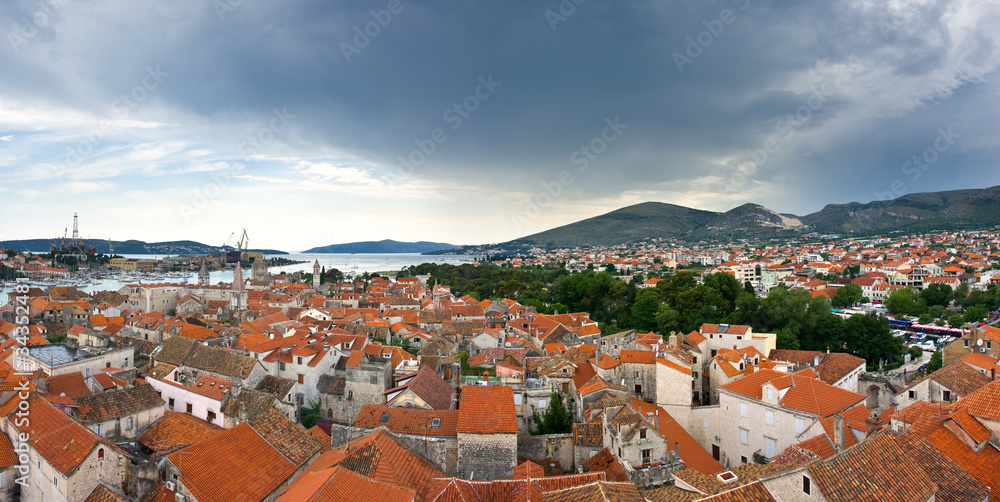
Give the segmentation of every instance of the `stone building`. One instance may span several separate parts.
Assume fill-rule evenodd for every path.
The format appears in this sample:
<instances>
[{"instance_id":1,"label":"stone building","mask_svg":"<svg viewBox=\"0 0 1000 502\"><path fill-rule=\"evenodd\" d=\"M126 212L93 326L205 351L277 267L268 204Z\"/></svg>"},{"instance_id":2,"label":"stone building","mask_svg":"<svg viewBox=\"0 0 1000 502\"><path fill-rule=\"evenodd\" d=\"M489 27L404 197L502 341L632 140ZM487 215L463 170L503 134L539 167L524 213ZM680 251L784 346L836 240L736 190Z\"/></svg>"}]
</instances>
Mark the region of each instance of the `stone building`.
<instances>
[{"instance_id":1,"label":"stone building","mask_svg":"<svg viewBox=\"0 0 1000 502\"><path fill-rule=\"evenodd\" d=\"M517 463L517 420L512 388L505 386L462 386L461 402L457 427L458 447L457 473L459 477L467 479L489 479L510 478Z\"/></svg>"},{"instance_id":2,"label":"stone building","mask_svg":"<svg viewBox=\"0 0 1000 502\"><path fill-rule=\"evenodd\" d=\"M99 435L114 440L133 439L162 417L165 409L164 402L151 385L145 384L132 387L112 390L97 394L76 398L77 405L76 417L79 422Z\"/></svg>"}]
</instances>

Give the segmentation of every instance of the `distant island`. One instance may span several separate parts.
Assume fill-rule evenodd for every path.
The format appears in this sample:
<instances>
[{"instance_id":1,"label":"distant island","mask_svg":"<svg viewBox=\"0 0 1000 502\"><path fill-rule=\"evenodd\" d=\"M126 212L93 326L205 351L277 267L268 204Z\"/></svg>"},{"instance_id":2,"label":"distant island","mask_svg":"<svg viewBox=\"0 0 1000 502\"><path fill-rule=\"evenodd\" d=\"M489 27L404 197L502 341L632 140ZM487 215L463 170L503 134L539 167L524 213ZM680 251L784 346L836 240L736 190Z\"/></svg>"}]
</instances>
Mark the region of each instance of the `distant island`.
<instances>
[{"instance_id":1,"label":"distant island","mask_svg":"<svg viewBox=\"0 0 1000 502\"><path fill-rule=\"evenodd\" d=\"M166 255L194 255L217 254L223 251L222 247L208 245L188 240L147 243L139 240L113 241L104 240L94 239L85 239L86 244L95 248L97 253L108 254L112 246L115 254L143 254ZM27 251L35 253L48 253L53 244L59 245L60 239L51 238L47 239L32 239L0 241L0 249L9 249L22 252ZM269 249L250 249L246 251L255 251L270 255L289 254L284 251ZM226 250L233 251L233 247L227 247Z\"/></svg>"},{"instance_id":2,"label":"distant island","mask_svg":"<svg viewBox=\"0 0 1000 502\"><path fill-rule=\"evenodd\" d=\"M379 241L367 241L329 245L313 248L303 251L303 253L423 253L454 249L459 246L451 244L422 241L416 242L402 242L386 239Z\"/></svg>"}]
</instances>

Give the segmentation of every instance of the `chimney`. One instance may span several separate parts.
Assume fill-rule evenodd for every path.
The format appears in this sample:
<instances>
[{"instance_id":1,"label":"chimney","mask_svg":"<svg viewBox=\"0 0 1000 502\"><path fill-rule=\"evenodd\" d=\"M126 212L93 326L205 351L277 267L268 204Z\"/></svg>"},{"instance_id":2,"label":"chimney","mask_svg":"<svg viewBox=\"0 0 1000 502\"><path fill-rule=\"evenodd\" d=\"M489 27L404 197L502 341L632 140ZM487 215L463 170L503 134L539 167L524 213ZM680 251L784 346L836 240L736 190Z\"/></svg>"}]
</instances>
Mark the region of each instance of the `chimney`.
<instances>
[{"instance_id":1,"label":"chimney","mask_svg":"<svg viewBox=\"0 0 1000 502\"><path fill-rule=\"evenodd\" d=\"M877 432L882 429L883 421L877 415L873 415L866 419L866 432L865 436L866 438Z\"/></svg>"},{"instance_id":2,"label":"chimney","mask_svg":"<svg viewBox=\"0 0 1000 502\"><path fill-rule=\"evenodd\" d=\"M674 452L678 457L679 459L679 444L680 443L676 442L674 444Z\"/></svg>"},{"instance_id":3,"label":"chimney","mask_svg":"<svg viewBox=\"0 0 1000 502\"><path fill-rule=\"evenodd\" d=\"M834 415L834 436L833 440L835 451L838 452L845 450L845 418L841 415Z\"/></svg>"}]
</instances>

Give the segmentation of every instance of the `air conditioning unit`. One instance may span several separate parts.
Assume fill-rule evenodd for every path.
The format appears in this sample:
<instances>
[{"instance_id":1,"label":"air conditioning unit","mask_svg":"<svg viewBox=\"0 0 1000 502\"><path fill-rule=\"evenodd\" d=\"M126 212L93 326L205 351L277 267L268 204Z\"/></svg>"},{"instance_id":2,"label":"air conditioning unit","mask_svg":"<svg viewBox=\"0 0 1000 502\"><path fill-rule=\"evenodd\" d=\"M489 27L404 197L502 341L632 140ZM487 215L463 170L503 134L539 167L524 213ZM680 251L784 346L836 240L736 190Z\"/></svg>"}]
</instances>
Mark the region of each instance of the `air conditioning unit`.
<instances>
[{"instance_id":1,"label":"air conditioning unit","mask_svg":"<svg viewBox=\"0 0 1000 502\"><path fill-rule=\"evenodd\" d=\"M175 486L174 482L170 481L166 481L168 482L165 482L165 486L168 490L172 492L175 490Z\"/></svg>"}]
</instances>

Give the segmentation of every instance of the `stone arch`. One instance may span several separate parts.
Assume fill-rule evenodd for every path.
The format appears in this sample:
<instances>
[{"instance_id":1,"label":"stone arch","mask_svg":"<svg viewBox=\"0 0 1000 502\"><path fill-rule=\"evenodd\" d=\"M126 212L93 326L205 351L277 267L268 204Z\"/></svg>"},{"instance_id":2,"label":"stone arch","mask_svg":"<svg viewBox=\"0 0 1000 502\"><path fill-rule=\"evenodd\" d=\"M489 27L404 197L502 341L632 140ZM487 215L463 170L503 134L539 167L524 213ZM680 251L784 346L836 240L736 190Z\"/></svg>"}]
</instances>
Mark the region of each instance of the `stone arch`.
<instances>
[{"instance_id":1,"label":"stone arch","mask_svg":"<svg viewBox=\"0 0 1000 502\"><path fill-rule=\"evenodd\" d=\"M879 406L880 396L882 389L877 385L873 384L868 387L867 392L866 407L870 410L876 410Z\"/></svg>"}]
</instances>

